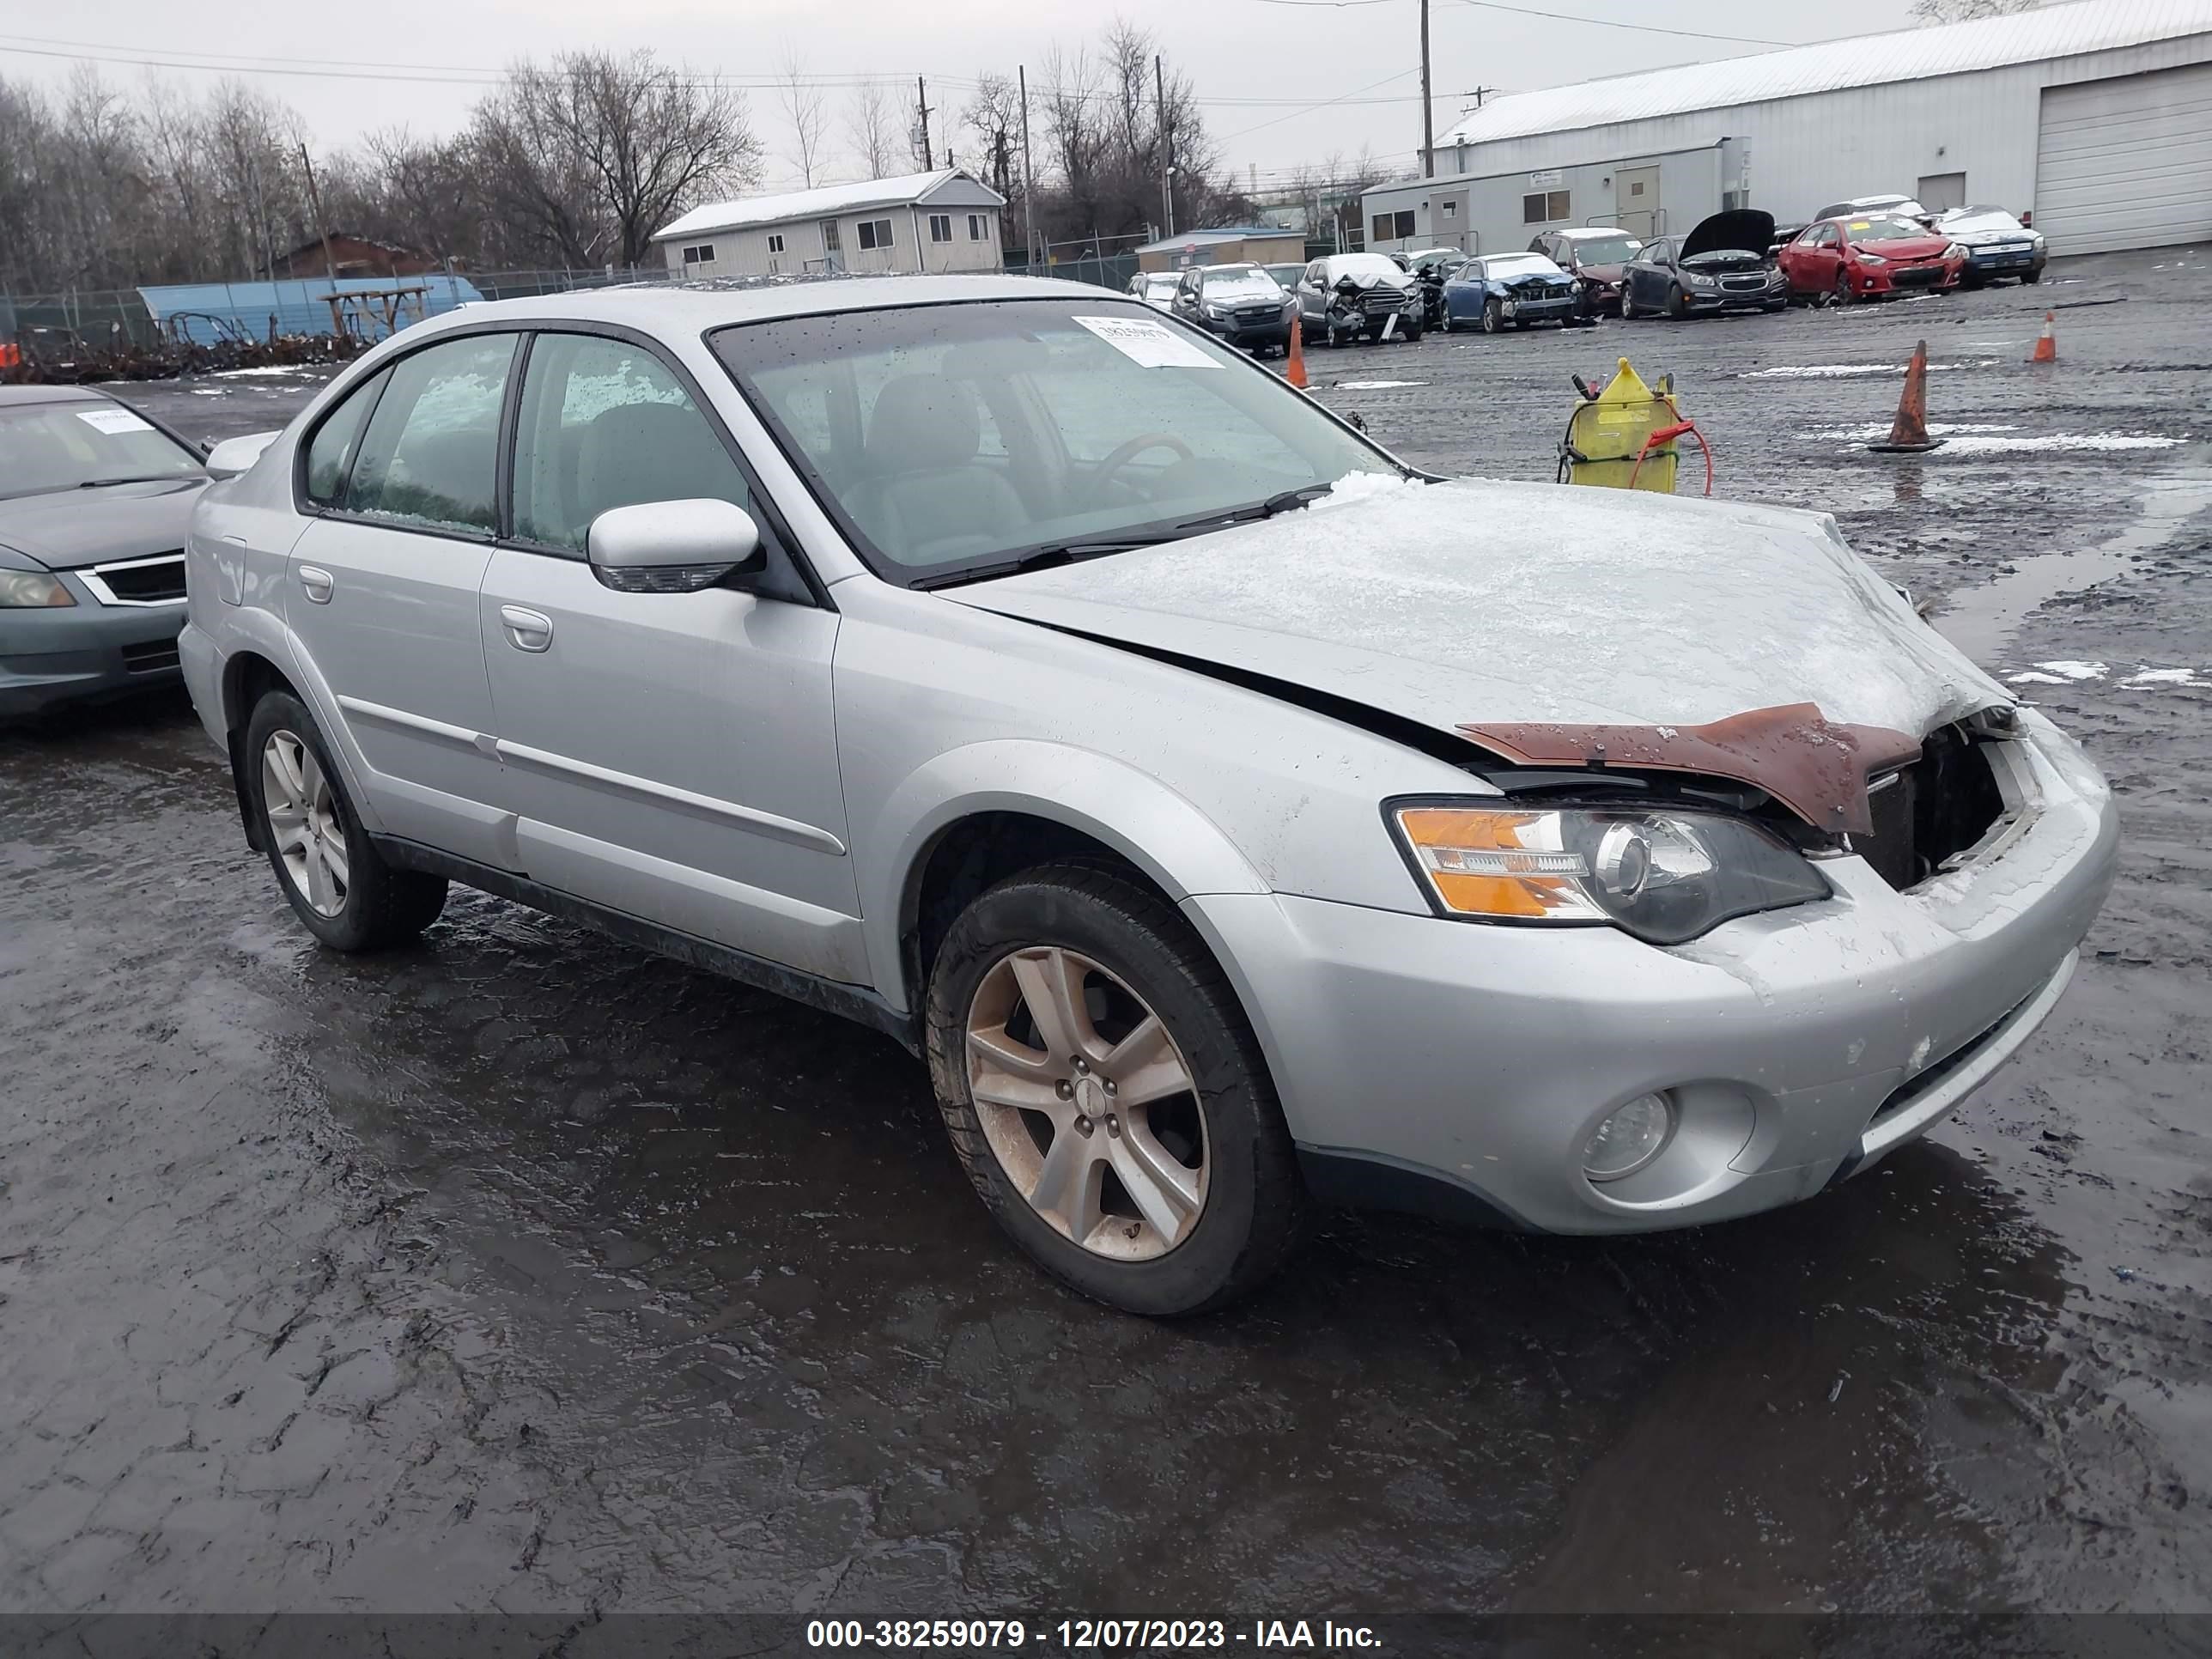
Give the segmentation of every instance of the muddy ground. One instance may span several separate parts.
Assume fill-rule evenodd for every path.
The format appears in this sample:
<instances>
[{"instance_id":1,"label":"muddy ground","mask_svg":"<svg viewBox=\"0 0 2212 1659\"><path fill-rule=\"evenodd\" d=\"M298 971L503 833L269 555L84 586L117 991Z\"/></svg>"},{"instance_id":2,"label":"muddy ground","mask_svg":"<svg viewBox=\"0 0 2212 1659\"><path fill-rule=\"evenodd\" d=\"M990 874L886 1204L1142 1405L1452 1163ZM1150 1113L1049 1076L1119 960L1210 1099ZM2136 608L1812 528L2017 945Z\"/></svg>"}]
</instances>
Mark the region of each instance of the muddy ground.
<instances>
[{"instance_id":1,"label":"muddy ground","mask_svg":"<svg viewBox=\"0 0 2212 1659\"><path fill-rule=\"evenodd\" d=\"M1313 353L1316 387L1409 457L1444 471L1549 477L1575 370L1668 369L1717 450L1719 494L1832 509L1854 544L2087 743L2125 799L2124 873L2063 1006L2016 1064L1929 1140L1813 1204L1710 1231L1609 1243L1451 1233L1395 1219L1335 1218L1275 1288L1229 1317L1165 1327L1102 1313L1043 1280L991 1228L942 1141L921 1068L887 1040L483 896L459 896L419 950L356 962L313 949L241 838L222 764L176 697L0 736L0 1609L463 1609L1370 1614L1393 1609L2212 1609L2212 1149L2206 1105L2212 821L2212 251L2055 266L2051 283L1889 307ZM252 430L296 408L306 376L123 388L198 434ZM1931 417L1964 430L1928 459L1874 458L1851 441L1888 419L1913 340L1933 351ZM2045 307L2057 303L2059 364L2025 365Z\"/></svg>"}]
</instances>

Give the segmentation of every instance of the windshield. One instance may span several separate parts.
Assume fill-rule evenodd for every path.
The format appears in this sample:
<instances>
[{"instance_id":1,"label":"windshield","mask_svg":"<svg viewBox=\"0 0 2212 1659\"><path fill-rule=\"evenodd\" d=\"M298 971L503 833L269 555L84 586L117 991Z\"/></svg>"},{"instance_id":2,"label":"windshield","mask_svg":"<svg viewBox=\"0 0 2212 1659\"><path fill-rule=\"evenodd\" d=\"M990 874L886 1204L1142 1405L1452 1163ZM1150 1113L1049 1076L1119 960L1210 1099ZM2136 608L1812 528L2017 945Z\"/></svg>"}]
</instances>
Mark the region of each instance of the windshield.
<instances>
[{"instance_id":1,"label":"windshield","mask_svg":"<svg viewBox=\"0 0 2212 1659\"><path fill-rule=\"evenodd\" d=\"M1141 295L1149 300L1171 297L1178 285L1179 278L1172 275L1149 275L1142 278Z\"/></svg>"},{"instance_id":2,"label":"windshield","mask_svg":"<svg viewBox=\"0 0 2212 1659\"><path fill-rule=\"evenodd\" d=\"M1201 295L1208 300L1274 299L1280 296L1282 290L1273 279L1256 269L1246 270L1210 274L1201 279Z\"/></svg>"},{"instance_id":3,"label":"windshield","mask_svg":"<svg viewBox=\"0 0 2212 1659\"><path fill-rule=\"evenodd\" d=\"M1577 259L1583 264L1624 264L1632 259L1644 246L1640 240L1625 234L1599 238L1574 238L1570 245Z\"/></svg>"},{"instance_id":4,"label":"windshield","mask_svg":"<svg viewBox=\"0 0 2212 1659\"><path fill-rule=\"evenodd\" d=\"M1947 215L1939 222L1941 230L1948 233L1969 233L1990 231L2024 234L2024 228L2014 216L2002 210L1984 209L1969 209L1953 215Z\"/></svg>"},{"instance_id":5,"label":"windshield","mask_svg":"<svg viewBox=\"0 0 2212 1659\"><path fill-rule=\"evenodd\" d=\"M1534 275L1561 277L1565 274L1546 256L1530 253L1493 257L1484 262L1484 270L1492 277L1510 277Z\"/></svg>"},{"instance_id":6,"label":"windshield","mask_svg":"<svg viewBox=\"0 0 2212 1659\"><path fill-rule=\"evenodd\" d=\"M1347 276L1357 278L1383 276L1403 282L1407 274L1392 260L1379 254L1352 254L1339 256L1331 261L1330 274L1332 282Z\"/></svg>"},{"instance_id":7,"label":"windshield","mask_svg":"<svg viewBox=\"0 0 2212 1659\"><path fill-rule=\"evenodd\" d=\"M902 585L942 580L1077 542L1125 545L1218 527L1196 522L1261 506L1286 492L1323 488L1355 472L1399 474L1401 468L1266 371L1194 331L1103 295L1096 300L1052 298L854 311L730 327L714 335L714 349L795 466L877 574Z\"/></svg>"},{"instance_id":8,"label":"windshield","mask_svg":"<svg viewBox=\"0 0 2212 1659\"><path fill-rule=\"evenodd\" d=\"M1297 264L1279 264L1264 267L1269 276L1285 289L1296 287L1304 275L1304 266Z\"/></svg>"},{"instance_id":9,"label":"windshield","mask_svg":"<svg viewBox=\"0 0 2212 1659\"><path fill-rule=\"evenodd\" d=\"M66 490L102 482L198 477L204 471L202 459L131 411L109 401L71 400L0 406L0 498Z\"/></svg>"},{"instance_id":10,"label":"windshield","mask_svg":"<svg viewBox=\"0 0 2212 1659\"><path fill-rule=\"evenodd\" d=\"M1849 240L1856 243L1928 238L1930 234L1924 227L1905 218L1888 216L1848 219L1844 224Z\"/></svg>"}]
</instances>

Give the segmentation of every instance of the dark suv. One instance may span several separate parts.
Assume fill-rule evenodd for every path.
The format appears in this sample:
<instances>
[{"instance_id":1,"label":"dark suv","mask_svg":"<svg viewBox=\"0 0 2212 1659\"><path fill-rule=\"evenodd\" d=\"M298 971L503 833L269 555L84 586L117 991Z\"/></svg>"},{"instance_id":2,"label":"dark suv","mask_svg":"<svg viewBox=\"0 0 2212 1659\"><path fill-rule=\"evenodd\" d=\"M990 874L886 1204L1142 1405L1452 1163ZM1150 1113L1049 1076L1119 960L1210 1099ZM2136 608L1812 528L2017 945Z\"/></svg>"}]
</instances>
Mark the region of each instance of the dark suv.
<instances>
[{"instance_id":1,"label":"dark suv","mask_svg":"<svg viewBox=\"0 0 2212 1659\"><path fill-rule=\"evenodd\" d=\"M1231 344L1262 353L1270 349L1286 350L1296 302L1275 279L1256 264L1236 264L1194 268L1184 274L1176 291L1171 307L1175 314L1219 337Z\"/></svg>"}]
</instances>

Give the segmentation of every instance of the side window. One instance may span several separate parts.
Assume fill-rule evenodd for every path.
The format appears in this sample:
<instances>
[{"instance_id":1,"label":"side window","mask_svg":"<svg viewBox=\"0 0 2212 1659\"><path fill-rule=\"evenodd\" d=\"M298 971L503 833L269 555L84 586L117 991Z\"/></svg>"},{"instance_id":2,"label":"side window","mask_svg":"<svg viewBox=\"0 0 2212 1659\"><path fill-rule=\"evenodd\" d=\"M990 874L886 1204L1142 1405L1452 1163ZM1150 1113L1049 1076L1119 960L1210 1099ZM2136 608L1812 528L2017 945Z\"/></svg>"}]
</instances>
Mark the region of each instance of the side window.
<instances>
[{"instance_id":1,"label":"side window","mask_svg":"<svg viewBox=\"0 0 2212 1659\"><path fill-rule=\"evenodd\" d=\"M544 545L581 552L592 520L610 508L649 501L709 497L749 506L744 477L708 421L671 371L651 353L625 342L593 336L547 333L536 337L525 374L514 462L515 536Z\"/></svg>"},{"instance_id":2,"label":"side window","mask_svg":"<svg viewBox=\"0 0 2212 1659\"><path fill-rule=\"evenodd\" d=\"M411 526L489 533L496 528L495 484L499 418L517 337L511 333L466 337L416 352L394 365L362 441L344 502L349 511Z\"/></svg>"},{"instance_id":3,"label":"side window","mask_svg":"<svg viewBox=\"0 0 2212 1659\"><path fill-rule=\"evenodd\" d=\"M343 493L367 422L391 374L388 370L374 375L351 392L323 422L308 446L305 492L311 502L324 507L336 507Z\"/></svg>"}]
</instances>

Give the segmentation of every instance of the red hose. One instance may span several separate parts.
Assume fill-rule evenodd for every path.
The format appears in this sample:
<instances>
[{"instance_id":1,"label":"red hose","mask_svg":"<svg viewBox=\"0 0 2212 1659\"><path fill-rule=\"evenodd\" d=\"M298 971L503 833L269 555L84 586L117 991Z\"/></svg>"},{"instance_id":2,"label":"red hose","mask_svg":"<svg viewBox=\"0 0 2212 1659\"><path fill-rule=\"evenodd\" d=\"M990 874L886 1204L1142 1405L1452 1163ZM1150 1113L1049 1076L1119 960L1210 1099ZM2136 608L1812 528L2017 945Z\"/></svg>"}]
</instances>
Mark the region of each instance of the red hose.
<instances>
[{"instance_id":1,"label":"red hose","mask_svg":"<svg viewBox=\"0 0 2212 1659\"><path fill-rule=\"evenodd\" d=\"M1628 488L1634 489L1645 458L1653 447L1670 441L1685 434L1695 437L1700 445L1705 465L1705 496L1711 497L1714 477L1713 462L1710 446L1694 422L1686 420L1674 425L1656 429L1645 440L1638 454Z\"/></svg>"}]
</instances>

